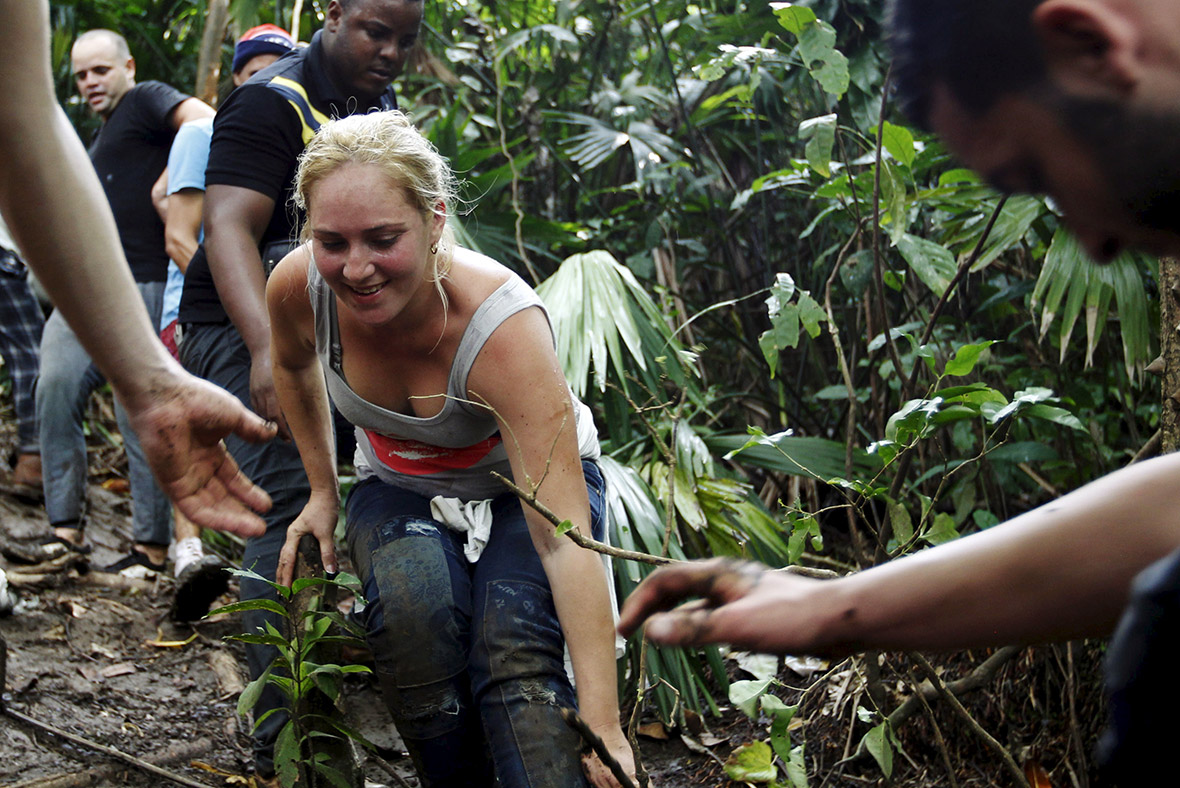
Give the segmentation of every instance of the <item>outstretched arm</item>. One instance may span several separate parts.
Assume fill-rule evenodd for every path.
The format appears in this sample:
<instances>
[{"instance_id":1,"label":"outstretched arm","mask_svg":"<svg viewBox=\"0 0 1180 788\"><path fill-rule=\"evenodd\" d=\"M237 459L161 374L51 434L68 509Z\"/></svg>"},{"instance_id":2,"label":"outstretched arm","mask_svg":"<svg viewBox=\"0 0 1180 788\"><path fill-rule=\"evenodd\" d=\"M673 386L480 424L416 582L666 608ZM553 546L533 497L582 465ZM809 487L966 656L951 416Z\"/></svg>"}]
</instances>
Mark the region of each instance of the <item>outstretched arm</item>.
<instances>
[{"instance_id":1,"label":"outstretched arm","mask_svg":"<svg viewBox=\"0 0 1180 788\"><path fill-rule=\"evenodd\" d=\"M581 533L591 537L588 496L578 450L573 402L551 342L549 325L540 310L530 308L504 321L488 340L472 368L467 386L472 399L490 406L500 424L516 484L526 490L535 489L538 501L561 517L570 520ZM570 653L575 676L580 713L627 771L634 776L633 755L620 725L611 609L603 564L598 554L580 547L565 536L556 536L553 526L529 506L524 507L530 534L551 586L555 607ZM598 788L618 785L596 757L587 764L587 775Z\"/></svg>"},{"instance_id":2,"label":"outstretched arm","mask_svg":"<svg viewBox=\"0 0 1180 788\"><path fill-rule=\"evenodd\" d=\"M185 515L202 526L248 534L262 533L265 524L251 510L267 509L269 498L241 474L220 440L232 432L259 442L273 436L273 427L249 413L229 394L184 372L168 353L154 331L122 253L112 215L86 152L55 101L49 65L49 28L47 3L22 0L0 0L0 71L23 76L0 95L5 122L0 125L0 146L5 159L0 169L0 208L26 259L126 408L161 487Z\"/></svg>"},{"instance_id":3,"label":"outstretched arm","mask_svg":"<svg viewBox=\"0 0 1180 788\"><path fill-rule=\"evenodd\" d=\"M839 580L819 581L767 570L754 564L715 560L658 569L626 600L618 629L628 635L645 623L647 637L660 644L689 645L723 642L758 651L782 653L841 654L866 649L955 649L986 645L1039 642L1109 634L1126 603L1132 579L1143 568L1180 546L1180 516L1177 512L1176 480L1180 477L1180 456L1171 455L1118 471L1045 506L983 532ZM676 609L683 601L700 597L697 601Z\"/></svg>"},{"instance_id":4,"label":"outstretched arm","mask_svg":"<svg viewBox=\"0 0 1180 788\"><path fill-rule=\"evenodd\" d=\"M288 255L278 264L267 282L266 296L271 325L273 375L277 397L299 451L310 484L310 497L302 512L288 528L286 541L280 553L276 576L277 582L288 585L292 582L298 544L304 534L312 534L319 542L322 561L327 572L335 572L337 567L333 538L339 510L339 493L330 410L324 377L315 350L313 313L307 294L307 268L309 261L307 247L300 247Z\"/></svg>"}]
</instances>

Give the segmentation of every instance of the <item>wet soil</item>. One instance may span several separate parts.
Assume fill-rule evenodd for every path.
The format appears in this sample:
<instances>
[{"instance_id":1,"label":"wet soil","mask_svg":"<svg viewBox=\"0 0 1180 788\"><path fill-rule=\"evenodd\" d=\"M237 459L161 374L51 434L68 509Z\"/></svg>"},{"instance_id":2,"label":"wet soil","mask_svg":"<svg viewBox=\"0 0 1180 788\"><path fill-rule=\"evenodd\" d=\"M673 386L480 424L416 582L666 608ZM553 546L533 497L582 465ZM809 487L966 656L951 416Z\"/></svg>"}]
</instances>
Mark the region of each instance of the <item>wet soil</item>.
<instances>
[{"instance_id":1,"label":"wet soil","mask_svg":"<svg viewBox=\"0 0 1180 788\"><path fill-rule=\"evenodd\" d=\"M4 699L10 710L144 760L157 759L168 770L207 786L252 786L249 721L236 715L236 698L246 677L240 644L223 639L242 630L238 616L225 613L188 626L169 622L172 582L167 577L141 590L100 587L74 572L45 587L18 589L20 601L14 614L0 619L8 655ZM899 728L890 777L858 744L874 723L872 708L894 709L914 692L916 669L907 655L876 655L811 667L788 661L771 662L776 696L799 709L791 735L794 744L806 741L805 762L809 786L1005 786L1018 784L1002 757L962 718L934 699ZM1038 786L1087 786L1093 784L1092 747L1105 715L1100 690L1101 645L1083 643L1021 650L963 700L973 720L1011 752L1021 770L1046 777ZM645 713L639 752L655 786L662 788L734 787L723 766L733 751L753 741L768 741L770 720L752 721L728 704L707 718L690 733L665 728ZM170 781L0 714L0 786L158 786ZM119 451L96 436L92 459L88 535L94 566L115 561L130 548L129 501L119 481ZM363 733L399 776L390 777L362 753L367 785L419 785L370 677L350 675L342 702L352 726ZM33 538L49 531L42 506L17 500L5 486L6 472L0 462L0 534L9 539ZM969 674L995 652L983 651L932 658L947 682ZM727 660L729 679L750 679L749 663ZM0 457L6 456L12 441L10 421L0 421ZM234 544L223 541L210 546L232 557ZM237 586L232 584L222 603L236 600ZM778 784L790 785L780 764Z\"/></svg>"}]
</instances>

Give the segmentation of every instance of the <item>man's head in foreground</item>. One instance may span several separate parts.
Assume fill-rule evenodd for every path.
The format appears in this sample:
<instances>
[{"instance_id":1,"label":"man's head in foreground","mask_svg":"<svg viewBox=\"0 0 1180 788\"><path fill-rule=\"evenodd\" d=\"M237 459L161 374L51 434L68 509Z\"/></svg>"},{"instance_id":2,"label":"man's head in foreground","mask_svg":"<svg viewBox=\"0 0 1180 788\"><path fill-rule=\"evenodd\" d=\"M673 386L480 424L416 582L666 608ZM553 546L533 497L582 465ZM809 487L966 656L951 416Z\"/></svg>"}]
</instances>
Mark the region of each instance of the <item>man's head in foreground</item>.
<instances>
[{"instance_id":1,"label":"man's head in foreground","mask_svg":"<svg viewBox=\"0 0 1180 788\"><path fill-rule=\"evenodd\" d=\"M84 32L75 42L71 51L72 69L79 92L90 108L105 121L115 109L121 99L135 84L135 63L130 53L126 40L119 34L104 28Z\"/></svg>"},{"instance_id":2,"label":"man's head in foreground","mask_svg":"<svg viewBox=\"0 0 1180 788\"><path fill-rule=\"evenodd\" d=\"M1180 4L1166 0L893 0L890 21L898 98L905 113L916 123L940 135L956 155L1003 191L1049 193L1064 212L1065 220L1095 259L1108 260L1124 248L1135 247L1158 253L1180 254Z\"/></svg>"}]
</instances>

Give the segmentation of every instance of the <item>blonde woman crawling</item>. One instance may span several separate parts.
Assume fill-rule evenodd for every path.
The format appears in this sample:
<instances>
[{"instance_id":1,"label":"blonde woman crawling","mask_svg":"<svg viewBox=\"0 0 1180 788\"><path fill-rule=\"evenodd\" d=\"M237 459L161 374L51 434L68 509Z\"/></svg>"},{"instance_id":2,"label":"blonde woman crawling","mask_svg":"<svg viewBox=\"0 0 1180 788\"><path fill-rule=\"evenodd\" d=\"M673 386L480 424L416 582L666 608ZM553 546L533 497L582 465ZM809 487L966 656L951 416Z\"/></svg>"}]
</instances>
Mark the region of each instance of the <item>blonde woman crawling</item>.
<instances>
[{"instance_id":1,"label":"blonde woman crawling","mask_svg":"<svg viewBox=\"0 0 1180 788\"><path fill-rule=\"evenodd\" d=\"M300 158L295 197L307 214L303 245L277 265L267 285L275 382L283 410L313 488L307 506L291 526L278 565L278 580L289 584L297 542L305 532L317 538L327 571L337 568L333 539L339 504L329 399L356 428L358 480L345 505L349 554L364 585L363 619L386 704L426 786L610 786L618 784L597 758L580 756L581 745L559 716L559 706L574 706L574 693L564 668L564 645L568 644L580 713L629 772L634 761L619 723L612 615L603 565L596 554L580 548L517 500L490 472L498 471L525 488L536 488L538 500L586 534L601 537L602 477L594 461L599 452L589 410L574 399L559 366L545 309L533 290L502 264L454 244L445 219L453 199L453 177L446 162L398 111L348 117L324 125Z\"/></svg>"}]
</instances>

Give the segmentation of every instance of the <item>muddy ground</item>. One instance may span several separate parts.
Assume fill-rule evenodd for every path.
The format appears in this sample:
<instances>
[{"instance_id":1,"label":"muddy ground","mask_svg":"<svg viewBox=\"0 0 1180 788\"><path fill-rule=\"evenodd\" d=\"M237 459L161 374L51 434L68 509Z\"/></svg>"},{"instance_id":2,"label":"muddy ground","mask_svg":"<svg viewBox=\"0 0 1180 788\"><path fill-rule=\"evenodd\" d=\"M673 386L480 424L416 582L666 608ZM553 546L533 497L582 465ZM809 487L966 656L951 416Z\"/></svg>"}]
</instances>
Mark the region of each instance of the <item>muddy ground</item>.
<instances>
[{"instance_id":1,"label":"muddy ground","mask_svg":"<svg viewBox=\"0 0 1180 788\"><path fill-rule=\"evenodd\" d=\"M155 761L169 771L210 786L250 786L253 759L246 720L236 715L236 699L246 677L241 645L224 638L241 630L238 615L224 613L190 625L171 623L168 613L174 584L168 578L136 588L110 588L94 584L95 574L70 570L37 587L15 588L19 601L14 614L0 619L0 631L9 646L4 699L9 710L148 762ZM0 786L152 786L172 784L165 777L131 766L9 716L0 716ZM115 561L130 548L130 503L119 474L122 458L98 436L93 437L87 537L94 549L89 561L96 567ZM379 754L410 787L419 785L373 682L361 675L347 681L344 705L350 723L376 745ZM645 739L652 749L649 766L660 786L717 784L708 774L719 770L715 758L691 751L675 737L663 742ZM27 541L49 532L43 506L16 497L7 483L7 467L0 464L0 537ZM399 784L367 757L364 768L370 786ZM7 456L12 439L10 422L0 423L0 456ZM237 601L234 581L219 603ZM235 546L222 542L221 547L231 558ZM12 569L14 565L0 557L0 565Z\"/></svg>"},{"instance_id":2,"label":"muddy ground","mask_svg":"<svg viewBox=\"0 0 1180 788\"><path fill-rule=\"evenodd\" d=\"M249 786L252 760L247 724L234 710L245 676L240 645L223 638L241 630L236 615L220 615L193 625L175 625L167 619L172 586L166 579L137 590L95 586L91 577L71 573L44 587L20 589L16 613L0 620L0 631L9 645L4 699L10 710L144 760L155 760L170 771L207 786ZM1002 786L1018 784L1010 764L962 717L932 698L899 726L891 780L857 745L874 721L867 718L875 704L892 711L909 698L920 680L914 660L903 654L820 665L815 673L792 662L778 662L776 693L787 703L800 705L792 741L805 741L809 786ZM1011 651L982 681L982 689L962 696L972 719L1011 752L1020 771L1045 777L1039 786L1089 786L1094 778L1090 753L1104 714L1099 686L1100 646L1093 643ZM5 715L0 715L0 786L163 786L171 782ZM722 764L737 747L767 738L768 720L753 722L727 704L704 720L707 729L668 731L647 714L639 751L656 787L740 786L727 778ZM88 534L96 566L113 561L130 549L129 501L119 479L120 453L95 435ZM370 785L418 785L372 681L360 675L347 681L344 706L352 724L369 738L398 775L392 778L367 757L363 768ZM43 507L16 499L5 485L7 468L0 462L0 532L5 538L25 539L48 532ZM941 656L933 660L944 680L952 683L995 661L996 651ZM12 440L10 421L0 421L0 457L6 456ZM728 661L731 679L751 678L735 659ZM222 601L236 600L235 585Z\"/></svg>"}]
</instances>

